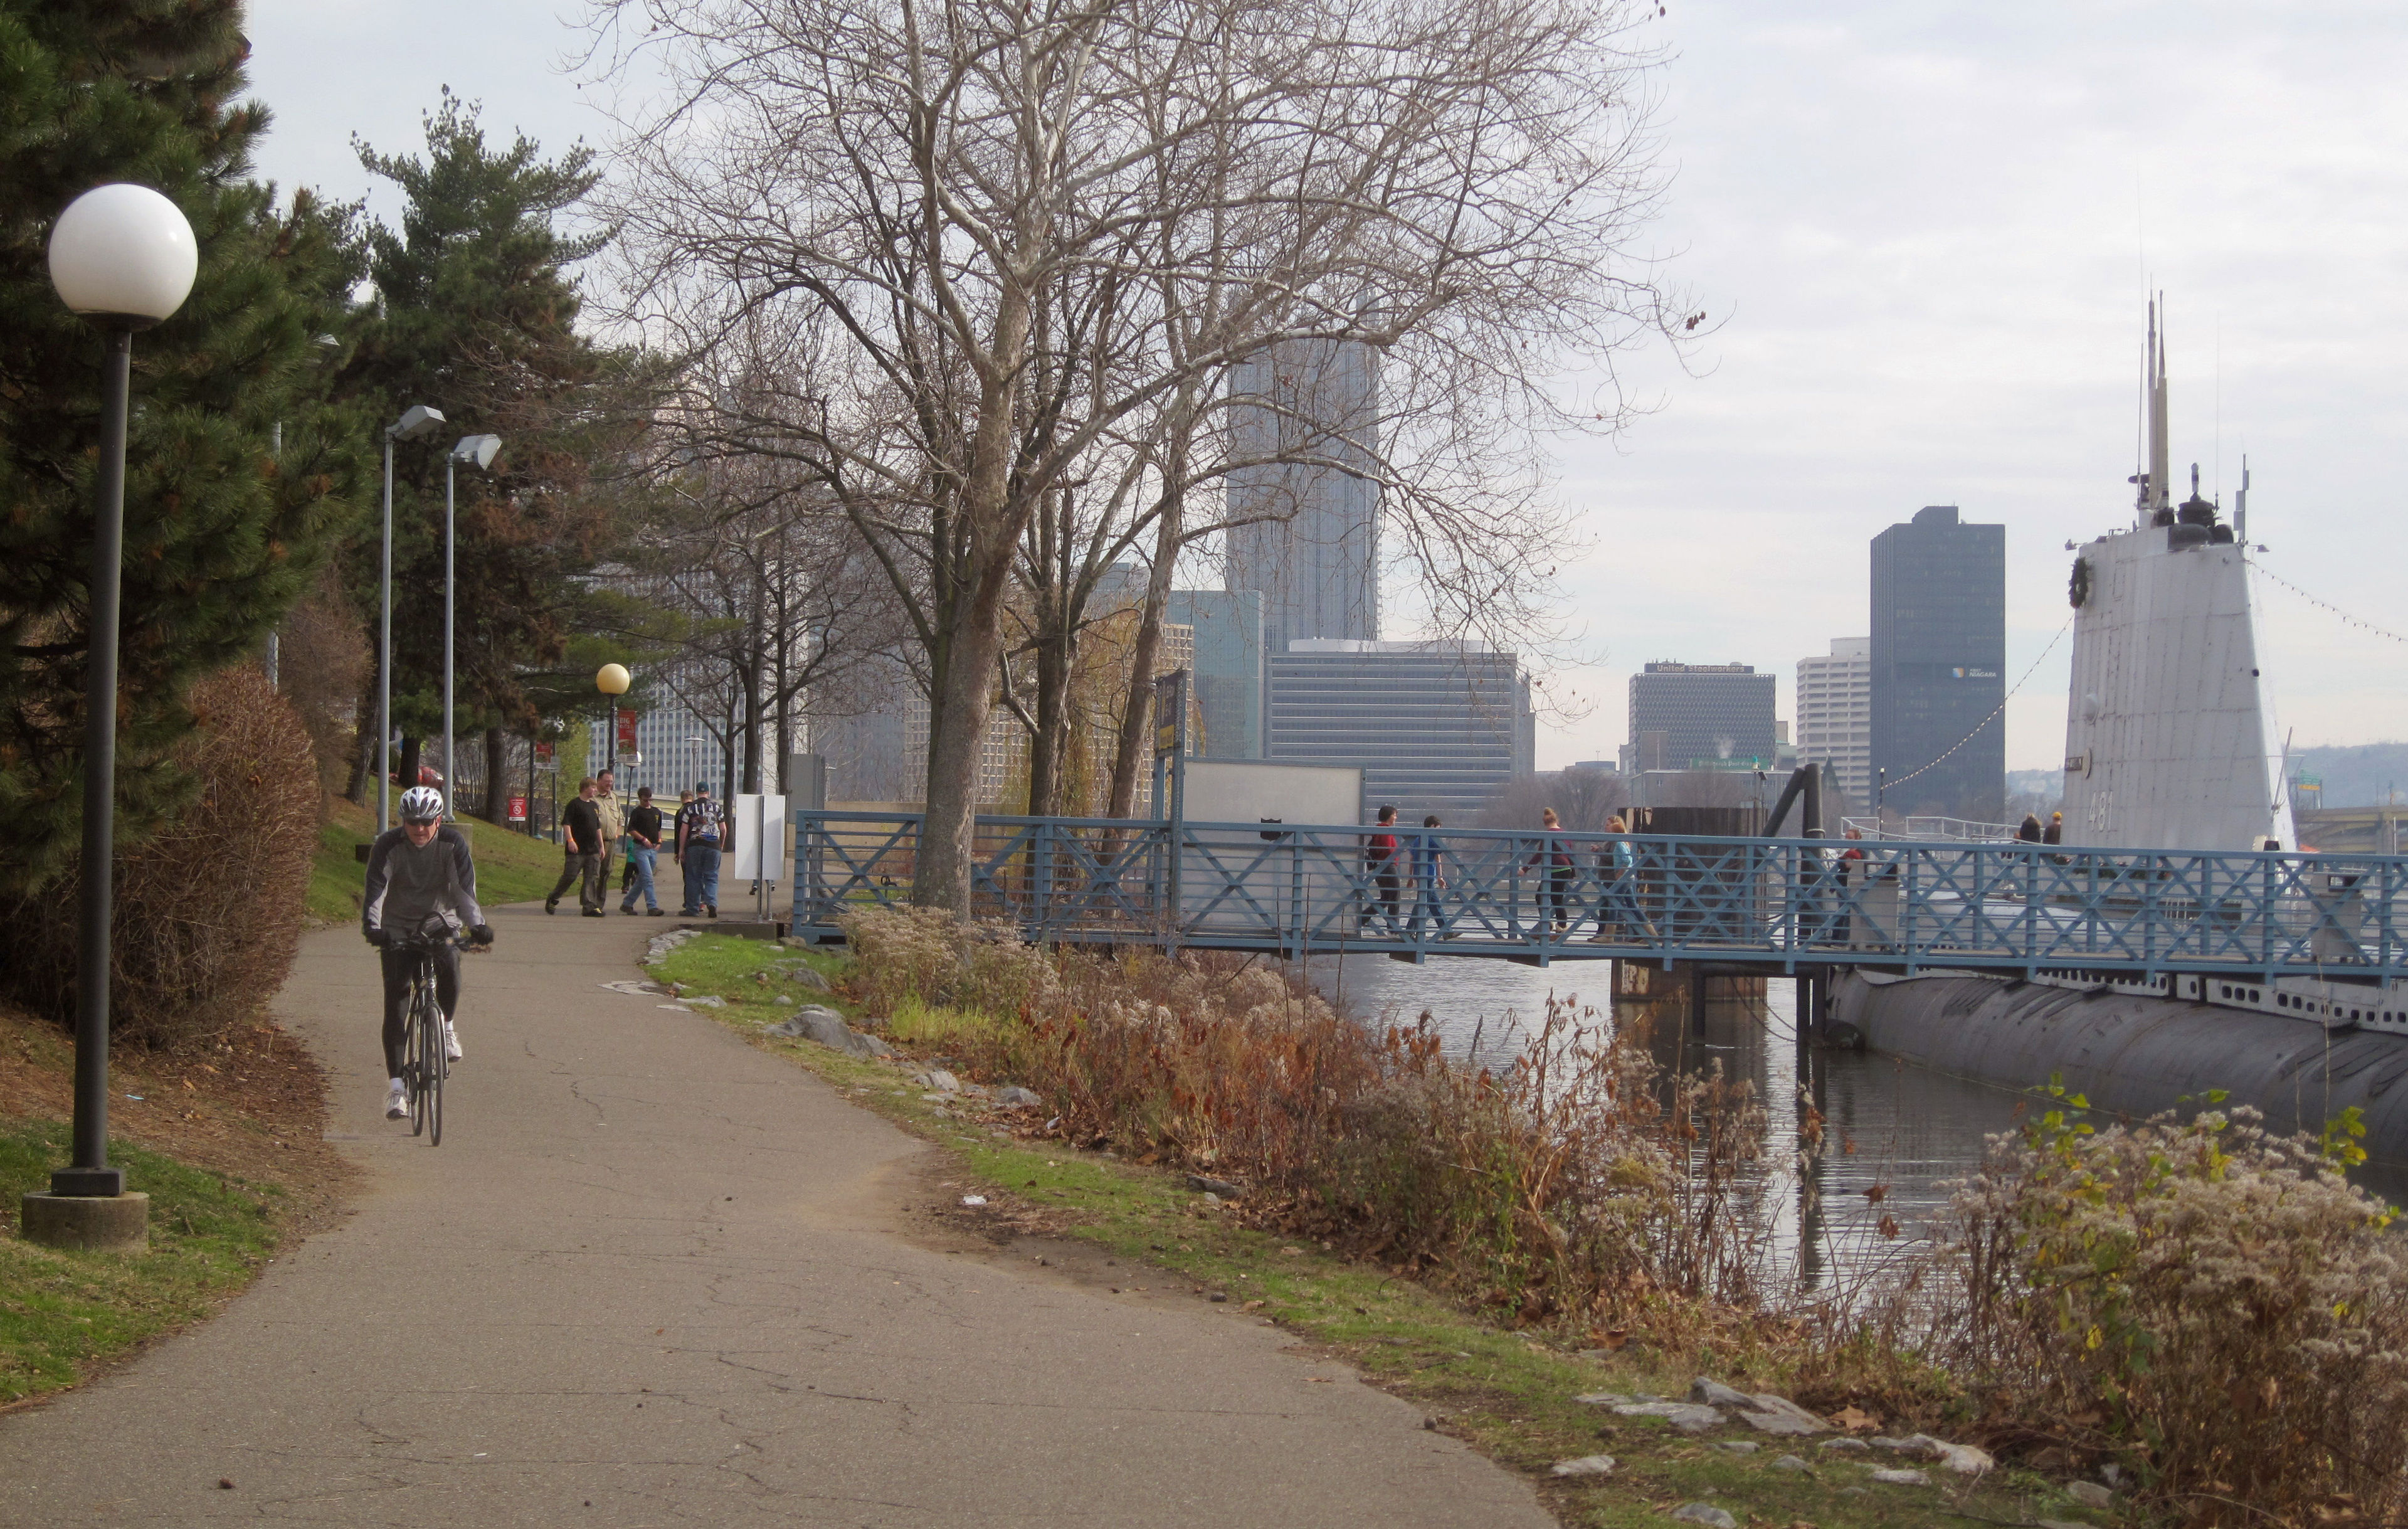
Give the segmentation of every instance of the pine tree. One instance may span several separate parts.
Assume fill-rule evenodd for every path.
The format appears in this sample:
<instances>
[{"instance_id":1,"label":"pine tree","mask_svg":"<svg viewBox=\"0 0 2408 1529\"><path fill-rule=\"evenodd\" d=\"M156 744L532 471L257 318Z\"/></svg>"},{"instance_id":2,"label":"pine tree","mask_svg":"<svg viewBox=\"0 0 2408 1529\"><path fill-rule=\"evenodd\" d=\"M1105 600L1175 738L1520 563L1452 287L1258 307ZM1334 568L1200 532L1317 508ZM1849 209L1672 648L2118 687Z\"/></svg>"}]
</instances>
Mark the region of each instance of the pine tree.
<instances>
[{"instance_id":1,"label":"pine tree","mask_svg":"<svg viewBox=\"0 0 2408 1529\"><path fill-rule=\"evenodd\" d=\"M475 107L448 93L425 120L426 157L385 155L358 143L363 166L399 187L408 200L398 229L377 224L366 234L378 309L347 375L389 418L423 402L447 416L440 433L397 448L394 510L394 723L412 739L440 730L444 459L456 439L491 432L505 441L491 474L462 469L456 476L456 732L462 743L489 727L530 731L549 707L545 688L529 681L567 654L582 594L577 576L592 566L610 526L609 505L594 464L619 458L641 416L628 402L639 381L631 356L595 345L576 330L581 299L569 268L599 249L600 237L568 238L555 225L597 182L591 151L580 146L549 162L524 135L503 149L488 145ZM354 566L372 578L373 545ZM590 680L579 700L592 714Z\"/></svg>"},{"instance_id":2,"label":"pine tree","mask_svg":"<svg viewBox=\"0 0 2408 1529\"><path fill-rule=\"evenodd\" d=\"M177 806L183 786L165 751L191 721L182 699L194 680L251 652L309 583L329 542L351 523L366 460L362 422L329 400L324 335L343 329L346 296L361 267L352 209L299 194L285 205L248 176L250 151L269 122L264 107L239 101L248 50L236 0L0 0L0 892L31 895L71 864L79 828L89 552L101 409L102 336L61 306L47 277L46 242L58 211L92 185L127 180L157 187L186 213L200 242L199 278L180 311L136 340L128 465L120 694L119 835L135 838Z\"/></svg>"}]
</instances>

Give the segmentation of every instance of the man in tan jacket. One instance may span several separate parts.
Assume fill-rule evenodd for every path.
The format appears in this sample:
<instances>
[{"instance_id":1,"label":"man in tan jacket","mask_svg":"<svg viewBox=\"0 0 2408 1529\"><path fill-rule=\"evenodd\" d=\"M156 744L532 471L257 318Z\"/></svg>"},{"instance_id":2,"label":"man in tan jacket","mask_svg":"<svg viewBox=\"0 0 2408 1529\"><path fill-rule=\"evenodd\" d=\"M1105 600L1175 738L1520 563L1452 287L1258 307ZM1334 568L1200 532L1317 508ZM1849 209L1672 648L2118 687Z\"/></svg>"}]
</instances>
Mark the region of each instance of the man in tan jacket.
<instances>
[{"instance_id":1,"label":"man in tan jacket","mask_svg":"<svg viewBox=\"0 0 2408 1529\"><path fill-rule=\"evenodd\" d=\"M601 824L602 843L600 865L603 885L607 892L610 867L616 863L624 829L624 803L615 795L613 772L607 768L596 776L596 793L594 799Z\"/></svg>"}]
</instances>

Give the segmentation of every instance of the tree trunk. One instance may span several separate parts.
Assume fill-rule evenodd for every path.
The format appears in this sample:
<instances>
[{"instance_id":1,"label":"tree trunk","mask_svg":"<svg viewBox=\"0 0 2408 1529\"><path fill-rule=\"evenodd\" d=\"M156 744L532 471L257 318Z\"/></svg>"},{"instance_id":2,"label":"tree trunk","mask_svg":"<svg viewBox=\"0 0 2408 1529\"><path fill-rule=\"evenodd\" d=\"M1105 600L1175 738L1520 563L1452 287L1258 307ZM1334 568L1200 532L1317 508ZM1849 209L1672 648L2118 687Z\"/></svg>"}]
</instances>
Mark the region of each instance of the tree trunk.
<instances>
[{"instance_id":1,"label":"tree trunk","mask_svg":"<svg viewBox=\"0 0 2408 1529\"><path fill-rule=\"evenodd\" d=\"M482 815L488 822L507 824L507 752L505 735L497 725L484 731L485 786Z\"/></svg>"},{"instance_id":2,"label":"tree trunk","mask_svg":"<svg viewBox=\"0 0 2408 1529\"><path fill-rule=\"evenodd\" d=\"M946 908L966 921L970 916L978 769L993 701L993 687L1002 648L1001 620L1005 592L1029 506L1014 500L1011 475L1017 388L1031 322L1027 297L1016 288L1006 287L997 317L995 341L981 389L980 413L960 508L965 520L960 597L948 614L942 684L932 700L926 799L916 856L912 897L915 905Z\"/></svg>"},{"instance_id":3,"label":"tree trunk","mask_svg":"<svg viewBox=\"0 0 2408 1529\"><path fill-rule=\"evenodd\" d=\"M363 692L355 714L357 721L354 730L354 754L351 769L351 780L345 796L355 805L365 804L371 773L376 741L367 729L374 725L376 694L374 687L374 675L371 671L369 687Z\"/></svg>"},{"instance_id":4,"label":"tree trunk","mask_svg":"<svg viewBox=\"0 0 2408 1529\"><path fill-rule=\"evenodd\" d=\"M420 784L421 757L421 742L416 736L405 735L401 742L400 754L396 773L399 781L395 795L411 788Z\"/></svg>"},{"instance_id":5,"label":"tree trunk","mask_svg":"<svg viewBox=\"0 0 2408 1529\"><path fill-rule=\"evenodd\" d=\"M1063 598L1057 591L1040 608L1040 626L1033 655L1036 673L1036 700L1030 755L1028 813L1032 815L1083 815L1086 802L1065 803L1065 779L1075 772L1068 769L1068 752L1078 744L1071 735L1068 690L1074 646Z\"/></svg>"},{"instance_id":6,"label":"tree trunk","mask_svg":"<svg viewBox=\"0 0 2408 1529\"><path fill-rule=\"evenodd\" d=\"M1132 815L1140 759L1147 751L1148 727L1164 612L1183 540L1182 483L1187 468L1187 435L1183 428L1175 435L1165 464L1166 489L1157 523L1157 537L1143 611L1132 658L1128 690L1116 746L1107 815L1123 819Z\"/></svg>"}]
</instances>

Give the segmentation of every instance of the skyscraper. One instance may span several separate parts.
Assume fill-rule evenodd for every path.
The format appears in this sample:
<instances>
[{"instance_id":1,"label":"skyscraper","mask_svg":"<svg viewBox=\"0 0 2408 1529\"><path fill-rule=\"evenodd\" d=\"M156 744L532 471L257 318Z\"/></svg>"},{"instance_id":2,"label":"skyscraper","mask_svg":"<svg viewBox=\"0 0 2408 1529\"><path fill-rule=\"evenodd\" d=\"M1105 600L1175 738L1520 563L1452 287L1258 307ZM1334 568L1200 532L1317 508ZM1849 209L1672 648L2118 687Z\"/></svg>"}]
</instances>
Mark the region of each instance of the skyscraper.
<instances>
[{"instance_id":1,"label":"skyscraper","mask_svg":"<svg viewBox=\"0 0 2408 1529\"><path fill-rule=\"evenodd\" d=\"M1258 590L1235 591L1172 591L1165 609L1165 621L1194 628L1194 682L1203 737L1196 752L1201 757L1256 760L1263 757L1263 709L1265 664L1263 598Z\"/></svg>"},{"instance_id":2,"label":"skyscraper","mask_svg":"<svg viewBox=\"0 0 2408 1529\"><path fill-rule=\"evenodd\" d=\"M1813 656L1799 659L1796 683L1797 741L1799 761L1830 765L1852 803L1870 807L1871 801L1870 692L1870 637L1831 639L1828 656Z\"/></svg>"},{"instance_id":3,"label":"skyscraper","mask_svg":"<svg viewBox=\"0 0 2408 1529\"><path fill-rule=\"evenodd\" d=\"M1534 770L1535 721L1516 656L1476 642L1379 642L1300 638L1267 659L1269 700L1266 758L1362 768L1367 808L1384 801L1398 805L1413 822L1427 812L1463 814L1477 810L1510 776Z\"/></svg>"},{"instance_id":4,"label":"skyscraper","mask_svg":"<svg viewBox=\"0 0 2408 1529\"><path fill-rule=\"evenodd\" d=\"M1366 345L1328 341L1290 342L1237 368L1232 381L1234 455L1243 464L1229 473L1226 589L1261 591L1264 651L1276 656L1297 639L1376 640L1379 636L1378 577L1379 487L1370 476L1378 445L1376 354Z\"/></svg>"},{"instance_id":5,"label":"skyscraper","mask_svg":"<svg viewBox=\"0 0 2408 1529\"><path fill-rule=\"evenodd\" d=\"M1770 771L1776 767L1777 743L1774 714L1774 677L1742 664L1703 665L1656 660L1630 677L1628 687L1628 733L1633 748L1630 768L1637 770L1747 767Z\"/></svg>"},{"instance_id":6,"label":"skyscraper","mask_svg":"<svg viewBox=\"0 0 2408 1529\"><path fill-rule=\"evenodd\" d=\"M1872 759L1883 807L1895 814L1935 814L1994 822L2002 813L2004 792L2003 668L2004 526L1961 523L1956 506L1928 506L1873 538L1870 549L1870 705Z\"/></svg>"}]
</instances>

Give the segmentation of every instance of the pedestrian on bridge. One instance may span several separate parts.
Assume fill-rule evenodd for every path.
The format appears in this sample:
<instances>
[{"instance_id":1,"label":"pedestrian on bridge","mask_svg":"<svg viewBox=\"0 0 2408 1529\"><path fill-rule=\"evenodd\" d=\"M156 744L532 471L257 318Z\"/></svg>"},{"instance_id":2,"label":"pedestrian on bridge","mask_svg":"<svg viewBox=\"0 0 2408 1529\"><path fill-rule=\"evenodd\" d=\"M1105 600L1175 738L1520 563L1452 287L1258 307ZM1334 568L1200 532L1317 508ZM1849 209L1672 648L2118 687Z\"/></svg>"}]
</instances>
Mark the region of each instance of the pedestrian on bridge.
<instances>
[{"instance_id":1,"label":"pedestrian on bridge","mask_svg":"<svg viewBox=\"0 0 2408 1529\"><path fill-rule=\"evenodd\" d=\"M1394 805L1382 805L1377 812L1377 823L1382 831L1368 837L1365 849L1366 870L1377 890L1377 905L1383 912L1387 933L1392 937L1402 933L1399 910L1402 861L1395 828L1398 810ZM1365 920L1368 925L1374 910L1370 899L1366 899Z\"/></svg>"},{"instance_id":2,"label":"pedestrian on bridge","mask_svg":"<svg viewBox=\"0 0 2408 1529\"><path fill-rule=\"evenodd\" d=\"M1453 938L1440 911L1440 894L1448 885L1442 871L1443 845L1435 830L1442 825L1438 815L1426 815L1421 831L1404 836L1414 888L1414 907L1409 928L1411 936L1420 937L1426 918L1441 938Z\"/></svg>"},{"instance_id":3,"label":"pedestrian on bridge","mask_svg":"<svg viewBox=\"0 0 2408 1529\"><path fill-rule=\"evenodd\" d=\"M1526 862L1526 868L1546 867L1541 893L1541 906L1554 933L1569 931L1568 903L1579 873L1568 841L1551 832L1542 842L1540 850ZM1549 807L1542 810L1542 826L1549 830L1560 829L1560 821L1555 809Z\"/></svg>"},{"instance_id":4,"label":"pedestrian on bridge","mask_svg":"<svg viewBox=\"0 0 2408 1529\"><path fill-rule=\"evenodd\" d=\"M1639 904L1636 848L1627 837L1623 837L1599 849L1596 867L1599 887L1596 941L1629 938L1629 931L1641 931L1652 937L1653 932ZM1607 820L1606 833L1627 836L1627 822L1617 814Z\"/></svg>"}]
</instances>

